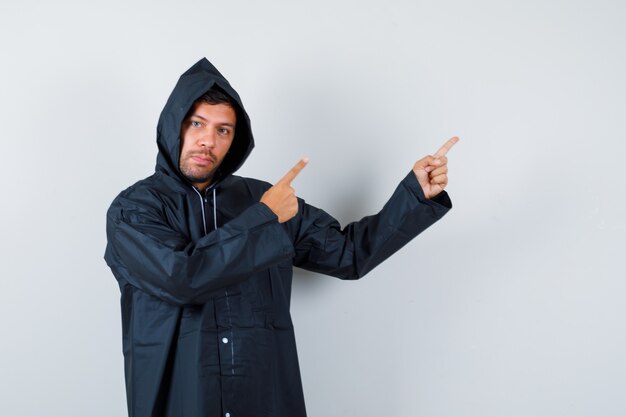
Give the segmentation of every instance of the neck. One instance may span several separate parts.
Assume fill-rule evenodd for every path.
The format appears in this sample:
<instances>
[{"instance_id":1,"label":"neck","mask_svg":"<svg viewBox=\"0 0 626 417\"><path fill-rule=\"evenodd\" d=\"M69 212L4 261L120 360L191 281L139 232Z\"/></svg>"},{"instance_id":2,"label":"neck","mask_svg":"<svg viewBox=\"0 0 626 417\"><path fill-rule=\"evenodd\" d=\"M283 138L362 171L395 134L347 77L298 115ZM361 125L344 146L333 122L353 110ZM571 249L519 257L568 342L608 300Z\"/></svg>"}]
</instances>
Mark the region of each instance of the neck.
<instances>
[{"instance_id":1,"label":"neck","mask_svg":"<svg viewBox=\"0 0 626 417\"><path fill-rule=\"evenodd\" d=\"M197 190L204 193L211 183L211 181L207 181L209 182L198 183L194 183L192 184Z\"/></svg>"}]
</instances>

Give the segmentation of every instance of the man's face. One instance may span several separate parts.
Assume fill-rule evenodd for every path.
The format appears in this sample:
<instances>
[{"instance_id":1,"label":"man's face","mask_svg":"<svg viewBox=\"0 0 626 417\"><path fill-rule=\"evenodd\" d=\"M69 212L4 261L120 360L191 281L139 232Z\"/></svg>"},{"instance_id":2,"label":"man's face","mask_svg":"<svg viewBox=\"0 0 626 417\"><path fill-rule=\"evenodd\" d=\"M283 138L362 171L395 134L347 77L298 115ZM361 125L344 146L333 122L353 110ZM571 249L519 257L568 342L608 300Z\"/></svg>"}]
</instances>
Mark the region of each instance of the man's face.
<instances>
[{"instance_id":1,"label":"man's face","mask_svg":"<svg viewBox=\"0 0 626 417\"><path fill-rule=\"evenodd\" d=\"M236 114L233 108L227 104L219 104L213 105L202 102L195 104L182 124L181 135L181 146L179 167L184 176L198 189L203 190L210 184L214 174L228 152L234 138L236 122Z\"/></svg>"}]
</instances>

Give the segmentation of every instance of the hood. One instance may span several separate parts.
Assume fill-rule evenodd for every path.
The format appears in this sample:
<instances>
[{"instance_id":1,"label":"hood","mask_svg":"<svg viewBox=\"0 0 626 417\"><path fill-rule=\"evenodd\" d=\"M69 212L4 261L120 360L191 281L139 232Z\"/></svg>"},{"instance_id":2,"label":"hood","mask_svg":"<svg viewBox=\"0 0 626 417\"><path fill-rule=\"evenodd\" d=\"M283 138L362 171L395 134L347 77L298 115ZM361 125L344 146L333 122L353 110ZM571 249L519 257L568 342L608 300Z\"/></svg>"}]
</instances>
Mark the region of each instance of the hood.
<instances>
[{"instance_id":1,"label":"hood","mask_svg":"<svg viewBox=\"0 0 626 417\"><path fill-rule=\"evenodd\" d=\"M177 177L183 181L188 182L179 170L180 147L181 139L180 135L182 122L195 101L212 87L216 85L232 98L236 105L237 122L234 139L229 152L222 162L213 181L215 183L236 171L244 162L254 147L254 142L249 119L238 94L221 74L207 59L203 58L182 74L172 92L159 118L157 129L157 137L158 153L156 167L156 172L162 172L167 175Z\"/></svg>"}]
</instances>

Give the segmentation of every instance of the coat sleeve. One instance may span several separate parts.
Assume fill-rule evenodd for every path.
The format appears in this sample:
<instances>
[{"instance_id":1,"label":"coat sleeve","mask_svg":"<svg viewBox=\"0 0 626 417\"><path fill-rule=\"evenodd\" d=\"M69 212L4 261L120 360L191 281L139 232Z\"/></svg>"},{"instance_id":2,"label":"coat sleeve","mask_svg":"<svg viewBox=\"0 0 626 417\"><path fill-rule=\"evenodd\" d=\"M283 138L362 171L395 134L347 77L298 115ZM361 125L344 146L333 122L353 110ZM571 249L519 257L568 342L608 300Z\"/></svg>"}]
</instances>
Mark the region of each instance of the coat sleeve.
<instances>
[{"instance_id":1,"label":"coat sleeve","mask_svg":"<svg viewBox=\"0 0 626 417\"><path fill-rule=\"evenodd\" d=\"M194 242L170 227L163 214L153 207L134 201L132 205L118 197L107 213L107 235L108 241L105 258L119 282L123 280L149 294L176 305L202 304L217 290L243 281L256 272L287 259L292 258L294 253L292 241L278 222L274 213L263 203L255 203L225 225Z\"/></svg>"},{"instance_id":2,"label":"coat sleeve","mask_svg":"<svg viewBox=\"0 0 626 417\"><path fill-rule=\"evenodd\" d=\"M300 222L296 235L295 244L296 253L294 263L301 268L334 276L343 279L358 279L370 271L443 216L453 206L445 190L433 199L426 199L412 170L403 180L379 213L349 224L342 229L337 221L324 211L302 202Z\"/></svg>"}]
</instances>

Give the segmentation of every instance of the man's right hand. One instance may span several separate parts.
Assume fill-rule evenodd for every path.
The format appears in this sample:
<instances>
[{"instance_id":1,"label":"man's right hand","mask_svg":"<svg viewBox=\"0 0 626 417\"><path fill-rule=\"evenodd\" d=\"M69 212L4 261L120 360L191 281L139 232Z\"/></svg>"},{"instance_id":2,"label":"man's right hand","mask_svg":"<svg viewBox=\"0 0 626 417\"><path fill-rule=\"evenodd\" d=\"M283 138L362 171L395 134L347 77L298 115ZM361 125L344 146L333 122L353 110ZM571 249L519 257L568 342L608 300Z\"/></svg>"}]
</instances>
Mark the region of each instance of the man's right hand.
<instances>
[{"instance_id":1,"label":"man's right hand","mask_svg":"<svg viewBox=\"0 0 626 417\"><path fill-rule=\"evenodd\" d=\"M268 206L278 217L279 223L283 223L294 217L298 211L298 202L295 194L295 190L291 187L291 183L305 166L308 164L308 158L303 158L281 179L273 186L264 193L260 201Z\"/></svg>"}]
</instances>

